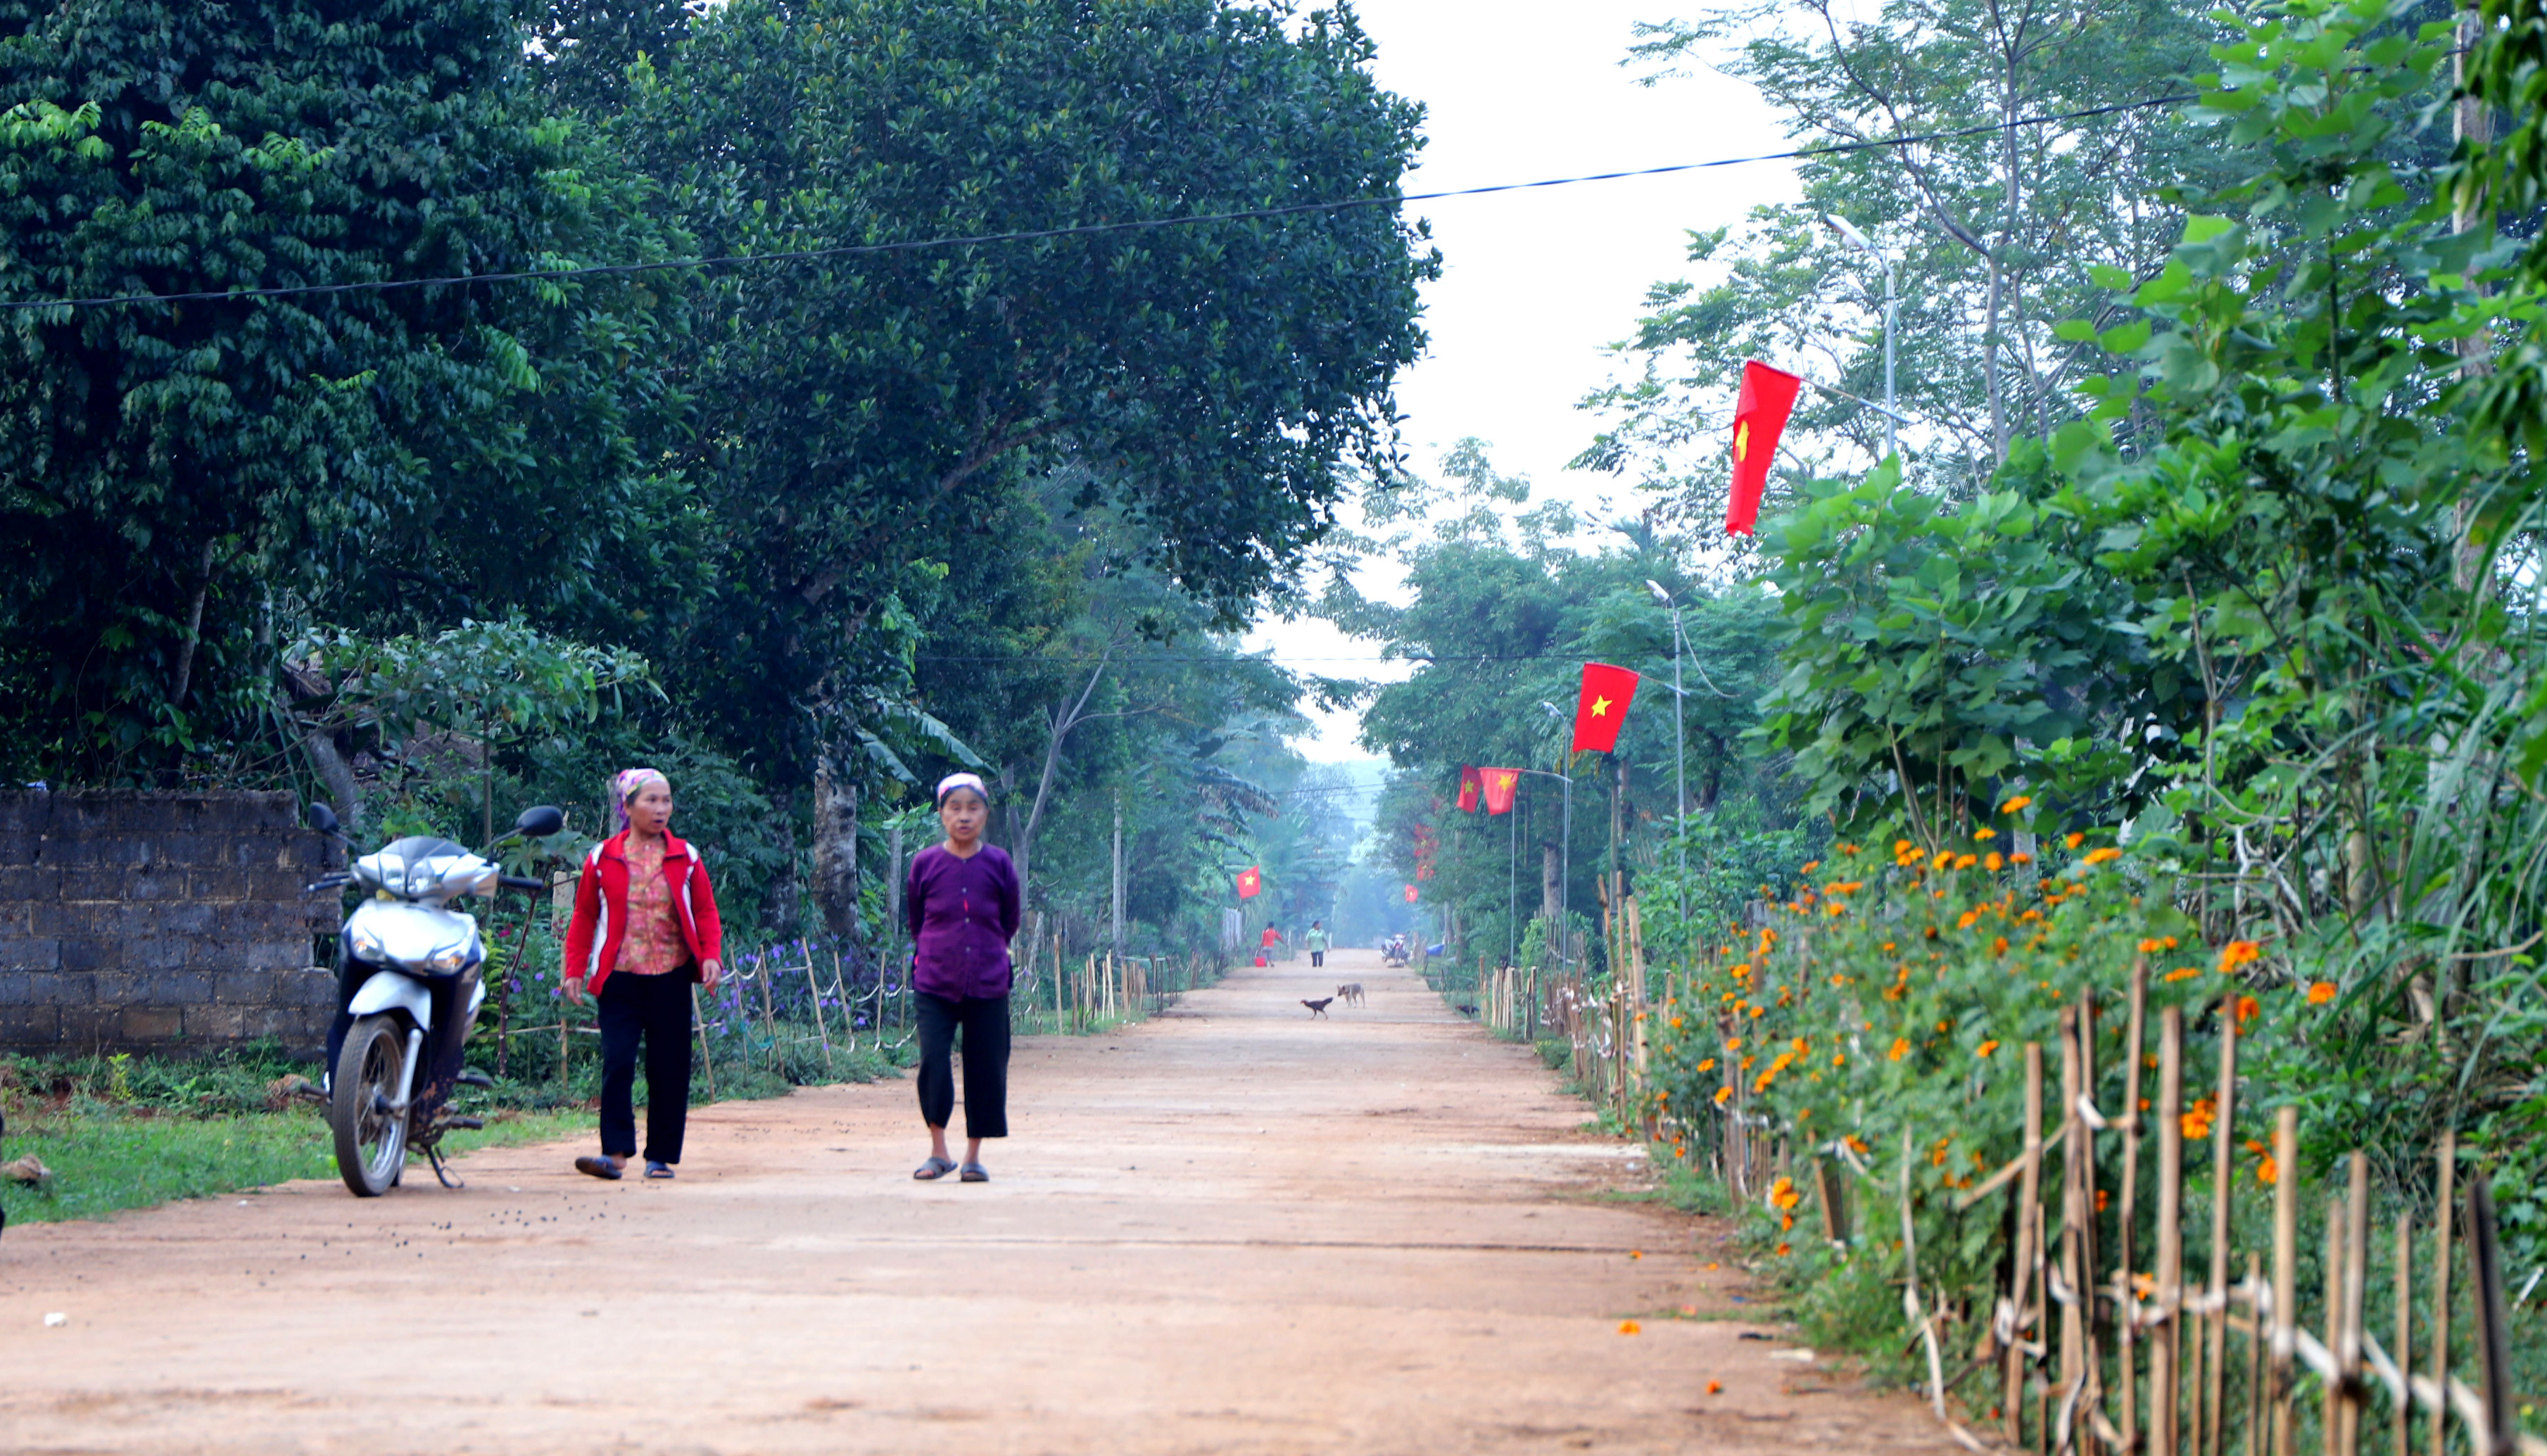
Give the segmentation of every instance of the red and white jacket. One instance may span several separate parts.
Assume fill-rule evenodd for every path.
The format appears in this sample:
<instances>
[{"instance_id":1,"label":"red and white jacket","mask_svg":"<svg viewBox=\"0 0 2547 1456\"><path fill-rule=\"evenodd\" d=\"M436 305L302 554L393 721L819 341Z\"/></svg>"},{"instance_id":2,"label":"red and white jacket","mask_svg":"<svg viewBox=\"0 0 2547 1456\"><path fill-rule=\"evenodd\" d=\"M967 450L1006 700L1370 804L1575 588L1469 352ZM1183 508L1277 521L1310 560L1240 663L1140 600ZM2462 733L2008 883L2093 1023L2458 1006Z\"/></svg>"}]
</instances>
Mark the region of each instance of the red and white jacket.
<instances>
[{"instance_id":1,"label":"red and white jacket","mask_svg":"<svg viewBox=\"0 0 2547 1456\"><path fill-rule=\"evenodd\" d=\"M590 991L597 996L616 964L628 921L628 896L631 871L625 850L627 830L596 845L587 857L577 884L572 914L561 959L569 975L585 977ZM700 962L723 959L721 921L707 871L686 842L666 833L662 867L685 942L693 957L691 980L701 979Z\"/></svg>"}]
</instances>

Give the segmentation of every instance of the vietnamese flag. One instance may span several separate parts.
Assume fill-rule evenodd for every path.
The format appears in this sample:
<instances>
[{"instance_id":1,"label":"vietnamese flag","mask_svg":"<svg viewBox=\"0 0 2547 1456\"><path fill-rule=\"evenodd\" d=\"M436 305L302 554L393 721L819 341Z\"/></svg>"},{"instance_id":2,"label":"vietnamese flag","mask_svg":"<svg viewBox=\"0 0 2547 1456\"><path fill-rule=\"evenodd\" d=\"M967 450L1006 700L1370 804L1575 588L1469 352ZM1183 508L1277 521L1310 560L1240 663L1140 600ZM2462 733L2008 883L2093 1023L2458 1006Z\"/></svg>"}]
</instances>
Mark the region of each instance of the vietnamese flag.
<instances>
[{"instance_id":1,"label":"vietnamese flag","mask_svg":"<svg viewBox=\"0 0 2547 1456\"><path fill-rule=\"evenodd\" d=\"M1463 764L1460 769L1457 809L1463 813L1473 813L1477 810L1481 785L1480 772L1476 767Z\"/></svg>"},{"instance_id":2,"label":"vietnamese flag","mask_svg":"<svg viewBox=\"0 0 2547 1456\"><path fill-rule=\"evenodd\" d=\"M1514 807L1516 785L1520 776L1519 771L1508 768L1487 768L1481 771L1486 809L1490 815L1508 814Z\"/></svg>"},{"instance_id":3,"label":"vietnamese flag","mask_svg":"<svg viewBox=\"0 0 2547 1456\"><path fill-rule=\"evenodd\" d=\"M1802 383L1799 377L1753 361L1746 361L1734 416L1733 463L1726 528L1728 534L1753 534L1768 472Z\"/></svg>"},{"instance_id":4,"label":"vietnamese flag","mask_svg":"<svg viewBox=\"0 0 2547 1456\"><path fill-rule=\"evenodd\" d=\"M1593 662L1584 664L1571 751L1613 751L1625 714L1635 692L1640 677L1632 670L1608 664Z\"/></svg>"},{"instance_id":5,"label":"vietnamese flag","mask_svg":"<svg viewBox=\"0 0 2547 1456\"><path fill-rule=\"evenodd\" d=\"M1257 896L1261 890L1261 872L1258 867L1250 866L1236 877L1236 888L1238 896L1243 899Z\"/></svg>"}]
</instances>

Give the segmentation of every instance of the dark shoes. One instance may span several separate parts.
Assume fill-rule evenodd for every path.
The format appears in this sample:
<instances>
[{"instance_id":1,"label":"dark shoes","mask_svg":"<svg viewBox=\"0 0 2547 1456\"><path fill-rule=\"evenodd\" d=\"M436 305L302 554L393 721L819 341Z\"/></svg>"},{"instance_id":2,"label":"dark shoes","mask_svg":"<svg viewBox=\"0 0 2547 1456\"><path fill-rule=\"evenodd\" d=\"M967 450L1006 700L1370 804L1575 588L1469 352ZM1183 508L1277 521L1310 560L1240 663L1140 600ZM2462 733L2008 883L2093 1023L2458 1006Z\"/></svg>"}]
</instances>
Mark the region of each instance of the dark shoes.
<instances>
[{"instance_id":1,"label":"dark shoes","mask_svg":"<svg viewBox=\"0 0 2547 1456\"><path fill-rule=\"evenodd\" d=\"M576 1171L604 1180L619 1180L623 1175L621 1169L606 1156L585 1156L576 1157L573 1165Z\"/></svg>"},{"instance_id":2,"label":"dark shoes","mask_svg":"<svg viewBox=\"0 0 2547 1456\"><path fill-rule=\"evenodd\" d=\"M914 1179L926 1181L939 1179L947 1173L956 1170L956 1164L950 1159L931 1156L913 1172Z\"/></svg>"},{"instance_id":3,"label":"dark shoes","mask_svg":"<svg viewBox=\"0 0 2547 1456\"><path fill-rule=\"evenodd\" d=\"M986 1182L990 1180L990 1176L986 1168L978 1162L969 1162L962 1165L959 1176L961 1181L967 1183Z\"/></svg>"},{"instance_id":4,"label":"dark shoes","mask_svg":"<svg viewBox=\"0 0 2547 1456\"><path fill-rule=\"evenodd\" d=\"M649 1180L671 1180L675 1175L673 1168L665 1162L659 1160L649 1160L644 1175Z\"/></svg>"}]
</instances>

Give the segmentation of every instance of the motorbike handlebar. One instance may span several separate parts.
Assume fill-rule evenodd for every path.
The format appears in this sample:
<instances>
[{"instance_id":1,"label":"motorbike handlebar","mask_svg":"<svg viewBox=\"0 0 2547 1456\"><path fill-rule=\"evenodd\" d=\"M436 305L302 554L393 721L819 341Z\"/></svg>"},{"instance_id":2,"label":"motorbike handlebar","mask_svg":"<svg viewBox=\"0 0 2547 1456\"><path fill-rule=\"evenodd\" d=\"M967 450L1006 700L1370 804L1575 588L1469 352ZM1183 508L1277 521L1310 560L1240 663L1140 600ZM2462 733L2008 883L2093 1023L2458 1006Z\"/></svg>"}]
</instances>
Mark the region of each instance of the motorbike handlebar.
<instances>
[{"instance_id":1,"label":"motorbike handlebar","mask_svg":"<svg viewBox=\"0 0 2547 1456\"><path fill-rule=\"evenodd\" d=\"M499 883L502 888L539 892L544 892L550 889L546 881L534 878L506 875L499 875Z\"/></svg>"},{"instance_id":2,"label":"motorbike handlebar","mask_svg":"<svg viewBox=\"0 0 2547 1456\"><path fill-rule=\"evenodd\" d=\"M332 872L305 887L305 893L315 893L322 890L339 888L351 882L351 876L344 872Z\"/></svg>"}]
</instances>

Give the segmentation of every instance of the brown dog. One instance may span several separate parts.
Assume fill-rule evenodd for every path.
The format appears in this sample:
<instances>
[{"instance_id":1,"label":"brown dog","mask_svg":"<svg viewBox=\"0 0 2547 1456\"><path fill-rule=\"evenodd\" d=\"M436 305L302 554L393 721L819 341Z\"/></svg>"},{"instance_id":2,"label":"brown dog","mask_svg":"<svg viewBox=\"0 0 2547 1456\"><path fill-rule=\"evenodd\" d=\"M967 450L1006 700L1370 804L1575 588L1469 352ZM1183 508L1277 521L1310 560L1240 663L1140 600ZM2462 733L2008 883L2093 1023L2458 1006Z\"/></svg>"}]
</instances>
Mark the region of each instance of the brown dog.
<instances>
[{"instance_id":1,"label":"brown dog","mask_svg":"<svg viewBox=\"0 0 2547 1456\"><path fill-rule=\"evenodd\" d=\"M1332 1003L1335 998L1331 996L1314 1000L1304 999L1300 1003L1312 1011L1314 1019L1325 1017L1327 1007Z\"/></svg>"},{"instance_id":2,"label":"brown dog","mask_svg":"<svg viewBox=\"0 0 2547 1456\"><path fill-rule=\"evenodd\" d=\"M1335 996L1342 999L1350 1006L1361 1005L1364 1000L1364 988L1361 984L1353 983L1339 985Z\"/></svg>"}]
</instances>

